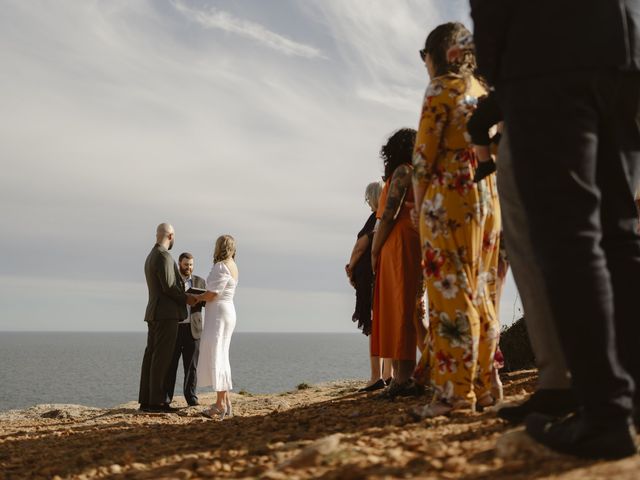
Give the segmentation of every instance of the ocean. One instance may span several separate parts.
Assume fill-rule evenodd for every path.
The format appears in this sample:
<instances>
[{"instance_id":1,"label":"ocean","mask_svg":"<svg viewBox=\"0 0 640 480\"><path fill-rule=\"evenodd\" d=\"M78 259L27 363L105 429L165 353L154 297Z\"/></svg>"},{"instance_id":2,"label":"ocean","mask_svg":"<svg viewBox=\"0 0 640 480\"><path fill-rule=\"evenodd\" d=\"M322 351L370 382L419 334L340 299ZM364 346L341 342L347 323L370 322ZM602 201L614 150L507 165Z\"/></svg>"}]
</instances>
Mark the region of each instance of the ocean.
<instances>
[{"instance_id":1,"label":"ocean","mask_svg":"<svg viewBox=\"0 0 640 480\"><path fill-rule=\"evenodd\" d=\"M146 333L33 332L0 332L0 411L46 403L68 403L99 407L110 407L123 403L137 400L140 370L146 339ZM368 338L359 333L235 333L232 339L230 357L235 392L267 393L282 392L295 389L300 382L310 384L340 379L369 378ZM182 395L182 364L179 364L175 395Z\"/></svg>"}]
</instances>

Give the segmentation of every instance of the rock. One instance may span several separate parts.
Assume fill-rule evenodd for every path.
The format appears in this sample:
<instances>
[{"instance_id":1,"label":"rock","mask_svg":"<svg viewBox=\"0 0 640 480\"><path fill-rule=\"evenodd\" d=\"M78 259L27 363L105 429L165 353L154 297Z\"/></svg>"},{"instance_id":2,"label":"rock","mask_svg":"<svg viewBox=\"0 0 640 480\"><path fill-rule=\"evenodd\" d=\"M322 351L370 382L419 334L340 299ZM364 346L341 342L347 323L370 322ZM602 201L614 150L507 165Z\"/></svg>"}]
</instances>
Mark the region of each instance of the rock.
<instances>
[{"instance_id":1,"label":"rock","mask_svg":"<svg viewBox=\"0 0 640 480\"><path fill-rule=\"evenodd\" d=\"M269 480L288 480L289 478L290 477L286 474L275 470L271 470L264 473L259 477L260 479Z\"/></svg>"},{"instance_id":2,"label":"rock","mask_svg":"<svg viewBox=\"0 0 640 480\"><path fill-rule=\"evenodd\" d=\"M197 474L202 477L207 478L214 478L218 477L218 475L217 470L212 467L213 466L210 466L206 467L201 467L197 469Z\"/></svg>"},{"instance_id":3,"label":"rock","mask_svg":"<svg viewBox=\"0 0 640 480\"><path fill-rule=\"evenodd\" d=\"M112 474L118 474L122 473L122 468L121 466L117 464L114 464L109 467L109 472Z\"/></svg>"},{"instance_id":4,"label":"rock","mask_svg":"<svg viewBox=\"0 0 640 480\"><path fill-rule=\"evenodd\" d=\"M192 478L193 474L190 470L184 469L179 469L174 472L175 476L181 480L187 480L191 478Z\"/></svg>"},{"instance_id":5,"label":"rock","mask_svg":"<svg viewBox=\"0 0 640 480\"><path fill-rule=\"evenodd\" d=\"M401 448L392 448L394 449L390 449L387 453L387 456L392 460L396 462L401 462L405 457L405 453L403 449Z\"/></svg>"},{"instance_id":6,"label":"rock","mask_svg":"<svg viewBox=\"0 0 640 480\"><path fill-rule=\"evenodd\" d=\"M463 471L467 463L466 458L459 456L455 457L451 457L444 462L444 470L451 472L458 472Z\"/></svg>"},{"instance_id":7,"label":"rock","mask_svg":"<svg viewBox=\"0 0 640 480\"><path fill-rule=\"evenodd\" d=\"M342 435L343 434L335 434L323 438L309 445L291 459L281 464L280 468L302 468L316 466L320 464L324 458L337 451Z\"/></svg>"},{"instance_id":8,"label":"rock","mask_svg":"<svg viewBox=\"0 0 640 480\"><path fill-rule=\"evenodd\" d=\"M58 419L67 419L71 417L71 415L67 412L63 410L59 409L55 409L41 414L42 419L43 418Z\"/></svg>"},{"instance_id":9,"label":"rock","mask_svg":"<svg viewBox=\"0 0 640 480\"><path fill-rule=\"evenodd\" d=\"M514 459L526 457L533 455L543 457L550 457L558 455L535 441L525 432L524 428L520 428L514 430L508 431L499 438L496 443L496 454L498 458L505 459Z\"/></svg>"}]
</instances>

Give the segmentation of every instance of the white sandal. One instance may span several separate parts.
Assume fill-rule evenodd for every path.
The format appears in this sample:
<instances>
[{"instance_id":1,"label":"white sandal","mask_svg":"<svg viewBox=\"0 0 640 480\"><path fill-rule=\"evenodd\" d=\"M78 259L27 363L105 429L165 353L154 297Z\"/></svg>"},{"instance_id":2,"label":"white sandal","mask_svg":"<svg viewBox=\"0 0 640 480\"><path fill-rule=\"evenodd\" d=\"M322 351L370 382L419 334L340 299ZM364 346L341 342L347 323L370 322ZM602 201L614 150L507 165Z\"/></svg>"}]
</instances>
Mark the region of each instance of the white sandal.
<instances>
[{"instance_id":1,"label":"white sandal","mask_svg":"<svg viewBox=\"0 0 640 480\"><path fill-rule=\"evenodd\" d=\"M205 409L201 414L208 418L215 419L217 415L218 417L219 415L219 420L223 420L225 417L226 413L226 409L220 409L214 404L211 408L207 409Z\"/></svg>"},{"instance_id":2,"label":"white sandal","mask_svg":"<svg viewBox=\"0 0 640 480\"><path fill-rule=\"evenodd\" d=\"M454 404L453 405L443 400L438 400L426 406L414 408L410 413L414 419L419 420L441 416L445 416L454 411L471 408L470 404L465 401L459 401Z\"/></svg>"},{"instance_id":3,"label":"white sandal","mask_svg":"<svg viewBox=\"0 0 640 480\"><path fill-rule=\"evenodd\" d=\"M226 402L226 416L229 417L233 417L233 409L230 398L229 397L227 393Z\"/></svg>"}]
</instances>

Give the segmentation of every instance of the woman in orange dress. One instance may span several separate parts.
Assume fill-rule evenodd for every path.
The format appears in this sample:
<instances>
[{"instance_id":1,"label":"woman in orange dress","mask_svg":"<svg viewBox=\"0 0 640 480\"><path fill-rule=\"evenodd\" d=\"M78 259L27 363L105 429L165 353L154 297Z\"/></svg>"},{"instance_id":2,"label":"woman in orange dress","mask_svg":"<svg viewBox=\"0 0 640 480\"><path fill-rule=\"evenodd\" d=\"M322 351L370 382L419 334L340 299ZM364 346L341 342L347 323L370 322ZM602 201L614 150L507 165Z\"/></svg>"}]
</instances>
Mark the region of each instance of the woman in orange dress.
<instances>
[{"instance_id":1,"label":"woman in orange dress","mask_svg":"<svg viewBox=\"0 0 640 480\"><path fill-rule=\"evenodd\" d=\"M416 308L416 299L422 280L420 265L421 253L419 235L410 219L410 212L413 205L412 179L412 154L416 130L402 129L392 135L380 151L384 162L386 183L380 198L377 216L379 220L372 243L372 265L376 274L373 306L372 355L393 359L394 379L383 395L392 398L398 395L411 395L420 391L411 377L415 368L417 347L422 348L426 332Z\"/></svg>"}]
</instances>

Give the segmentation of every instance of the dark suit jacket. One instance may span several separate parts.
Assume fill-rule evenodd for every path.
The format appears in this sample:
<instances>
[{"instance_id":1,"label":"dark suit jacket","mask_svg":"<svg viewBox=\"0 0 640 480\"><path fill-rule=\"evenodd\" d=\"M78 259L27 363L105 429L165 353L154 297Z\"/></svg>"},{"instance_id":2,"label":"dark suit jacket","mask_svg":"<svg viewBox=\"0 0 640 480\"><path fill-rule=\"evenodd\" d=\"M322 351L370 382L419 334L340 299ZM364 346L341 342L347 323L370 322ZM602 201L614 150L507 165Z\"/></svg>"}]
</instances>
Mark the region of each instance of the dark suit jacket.
<instances>
[{"instance_id":1,"label":"dark suit jacket","mask_svg":"<svg viewBox=\"0 0 640 480\"><path fill-rule=\"evenodd\" d=\"M191 307L190 323L191 327L191 332L194 339L200 339L203 326L202 315L202 310L206 303L207 302L201 302ZM205 289L206 287L206 281L202 278L193 274L192 279L193 287Z\"/></svg>"},{"instance_id":2,"label":"dark suit jacket","mask_svg":"<svg viewBox=\"0 0 640 480\"><path fill-rule=\"evenodd\" d=\"M495 85L502 81L543 74L584 69L605 68L640 71L640 2L636 0L471 0L471 13L474 23L474 37L480 74Z\"/></svg>"},{"instance_id":3,"label":"dark suit jacket","mask_svg":"<svg viewBox=\"0 0 640 480\"><path fill-rule=\"evenodd\" d=\"M156 243L152 249L145 262L144 270L149 293L148 302L145 314L145 321L170 320L179 321L185 319L187 315L185 287L176 264L166 248Z\"/></svg>"}]
</instances>

